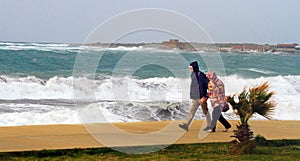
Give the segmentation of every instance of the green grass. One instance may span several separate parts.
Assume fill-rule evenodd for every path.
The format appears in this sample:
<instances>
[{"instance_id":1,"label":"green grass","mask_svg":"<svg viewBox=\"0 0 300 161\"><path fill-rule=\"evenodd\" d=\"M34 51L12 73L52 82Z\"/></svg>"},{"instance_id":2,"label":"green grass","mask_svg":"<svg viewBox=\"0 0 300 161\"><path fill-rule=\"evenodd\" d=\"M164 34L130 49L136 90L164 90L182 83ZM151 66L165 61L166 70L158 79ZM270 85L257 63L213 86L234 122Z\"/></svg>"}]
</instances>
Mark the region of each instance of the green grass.
<instances>
[{"instance_id":1,"label":"green grass","mask_svg":"<svg viewBox=\"0 0 300 161\"><path fill-rule=\"evenodd\" d=\"M172 145L161 150L156 152L145 154L129 154L123 153L107 148L76 149L62 150L48 150L36 151L20 152L0 153L0 160L70 160L204 160L202 159L209 160L290 160L292 161L299 160L300 152L300 140L277 140L271 141L265 140L262 136L256 140L258 145L256 149L252 154L242 155L231 155L227 152L231 145L231 143L212 143L192 144ZM141 148L145 148L150 150L154 148L153 146L138 147Z\"/></svg>"}]
</instances>

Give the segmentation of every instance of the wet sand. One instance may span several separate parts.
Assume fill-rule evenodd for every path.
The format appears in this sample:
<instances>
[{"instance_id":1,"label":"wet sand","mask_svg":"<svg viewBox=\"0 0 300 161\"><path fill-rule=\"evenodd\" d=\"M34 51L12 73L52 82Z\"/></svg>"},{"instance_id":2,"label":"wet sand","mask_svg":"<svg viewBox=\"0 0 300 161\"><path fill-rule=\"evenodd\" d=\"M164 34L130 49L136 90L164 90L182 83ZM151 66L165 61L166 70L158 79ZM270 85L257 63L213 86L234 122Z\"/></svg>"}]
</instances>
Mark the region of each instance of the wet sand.
<instances>
[{"instance_id":1,"label":"wet sand","mask_svg":"<svg viewBox=\"0 0 300 161\"><path fill-rule=\"evenodd\" d=\"M90 124L84 125L77 124L75 125L44 125L24 126L0 127L0 152L17 151L39 150L48 149L68 149L77 148L108 147L129 146L171 144L205 143L208 142L229 142L232 140L233 130L237 124L237 120L230 120L232 127L228 132L222 132L223 126L218 123L216 133L207 133L201 130L205 125L202 120L195 120L187 133L176 125L184 121L167 121L145 122L123 123ZM258 120L248 122L253 130L255 135L261 135L265 137L269 140L284 139L300 139L300 121L280 121Z\"/></svg>"}]
</instances>

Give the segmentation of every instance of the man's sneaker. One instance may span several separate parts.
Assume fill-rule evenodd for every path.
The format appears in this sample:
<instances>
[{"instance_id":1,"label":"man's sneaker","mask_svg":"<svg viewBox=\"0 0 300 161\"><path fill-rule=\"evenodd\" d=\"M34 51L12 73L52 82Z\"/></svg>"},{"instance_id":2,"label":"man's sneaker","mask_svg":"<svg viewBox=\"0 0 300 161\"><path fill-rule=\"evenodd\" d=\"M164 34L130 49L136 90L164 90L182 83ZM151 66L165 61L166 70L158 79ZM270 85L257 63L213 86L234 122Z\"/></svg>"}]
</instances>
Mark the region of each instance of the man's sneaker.
<instances>
[{"instance_id":1,"label":"man's sneaker","mask_svg":"<svg viewBox=\"0 0 300 161\"><path fill-rule=\"evenodd\" d=\"M207 126L202 130L206 131L211 129L210 126Z\"/></svg>"},{"instance_id":2,"label":"man's sneaker","mask_svg":"<svg viewBox=\"0 0 300 161\"><path fill-rule=\"evenodd\" d=\"M205 131L211 133L209 132L213 132L212 129L207 129L209 130L205 130Z\"/></svg>"},{"instance_id":3,"label":"man's sneaker","mask_svg":"<svg viewBox=\"0 0 300 161\"><path fill-rule=\"evenodd\" d=\"M189 130L187 124L179 124L178 126L183 129L187 131Z\"/></svg>"}]
</instances>

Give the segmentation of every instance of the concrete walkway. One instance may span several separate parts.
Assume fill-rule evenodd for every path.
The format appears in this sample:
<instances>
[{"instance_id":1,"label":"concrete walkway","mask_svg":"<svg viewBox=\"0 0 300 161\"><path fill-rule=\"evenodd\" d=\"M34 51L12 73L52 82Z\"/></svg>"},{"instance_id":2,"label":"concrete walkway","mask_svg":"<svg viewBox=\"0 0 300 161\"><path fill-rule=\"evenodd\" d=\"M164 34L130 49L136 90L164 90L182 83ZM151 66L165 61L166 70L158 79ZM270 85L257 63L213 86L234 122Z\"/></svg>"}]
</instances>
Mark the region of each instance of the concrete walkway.
<instances>
[{"instance_id":1,"label":"concrete walkway","mask_svg":"<svg viewBox=\"0 0 300 161\"><path fill-rule=\"evenodd\" d=\"M232 127L229 132L222 132L223 128L218 122L217 128L217 132L207 134L200 129L204 126L203 121L199 120L194 121L188 133L176 126L183 121L168 121L146 122L124 123L102 124L74 125L48 125L26 126L0 127L0 152L21 151L52 149L64 149L81 148L104 147L133 146L142 145L171 144L201 143L208 142L228 142L232 140L233 131L236 127L237 121L230 121ZM300 139L300 121L260 121L256 120L249 123L254 132L255 135L261 135L271 140L278 139Z\"/></svg>"}]
</instances>

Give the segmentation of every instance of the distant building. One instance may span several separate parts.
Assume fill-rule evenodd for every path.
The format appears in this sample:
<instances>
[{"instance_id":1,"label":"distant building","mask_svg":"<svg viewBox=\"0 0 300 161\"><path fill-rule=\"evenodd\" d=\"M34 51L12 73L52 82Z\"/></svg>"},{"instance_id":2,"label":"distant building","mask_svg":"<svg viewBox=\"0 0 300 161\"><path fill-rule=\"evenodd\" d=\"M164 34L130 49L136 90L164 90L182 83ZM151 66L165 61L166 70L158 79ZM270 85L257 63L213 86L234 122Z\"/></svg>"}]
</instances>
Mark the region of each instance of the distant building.
<instances>
[{"instance_id":1,"label":"distant building","mask_svg":"<svg viewBox=\"0 0 300 161\"><path fill-rule=\"evenodd\" d=\"M281 52L294 53L297 49L295 48L299 45L295 43L293 44L277 44L277 49L276 50L277 52Z\"/></svg>"},{"instance_id":2,"label":"distant building","mask_svg":"<svg viewBox=\"0 0 300 161\"><path fill-rule=\"evenodd\" d=\"M234 52L264 52L270 50L270 49L269 45L265 44L267 45L234 45L231 47L231 51Z\"/></svg>"},{"instance_id":3,"label":"distant building","mask_svg":"<svg viewBox=\"0 0 300 161\"><path fill-rule=\"evenodd\" d=\"M299 45L295 43L293 44L277 44L277 48L284 48L291 49L295 49L296 45L297 46Z\"/></svg>"},{"instance_id":4,"label":"distant building","mask_svg":"<svg viewBox=\"0 0 300 161\"><path fill-rule=\"evenodd\" d=\"M220 47L219 50L221 52L230 52L231 51L231 47Z\"/></svg>"},{"instance_id":5,"label":"distant building","mask_svg":"<svg viewBox=\"0 0 300 161\"><path fill-rule=\"evenodd\" d=\"M171 39L168 41L163 41L162 45L169 48L173 49L177 48L175 49L185 49L185 44L180 42L178 41L180 40L175 39Z\"/></svg>"}]
</instances>

